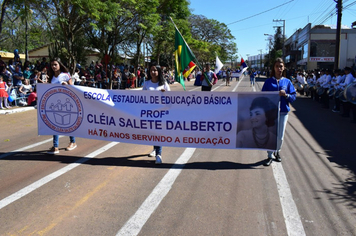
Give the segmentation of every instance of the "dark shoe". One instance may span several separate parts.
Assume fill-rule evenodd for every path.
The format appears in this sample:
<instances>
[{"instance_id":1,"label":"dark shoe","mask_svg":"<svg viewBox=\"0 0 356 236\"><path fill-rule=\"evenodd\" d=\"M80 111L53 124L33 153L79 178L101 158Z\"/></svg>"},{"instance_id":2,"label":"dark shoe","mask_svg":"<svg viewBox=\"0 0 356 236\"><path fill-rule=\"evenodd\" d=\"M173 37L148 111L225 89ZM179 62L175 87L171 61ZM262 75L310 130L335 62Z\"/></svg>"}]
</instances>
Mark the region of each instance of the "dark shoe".
<instances>
[{"instance_id":1,"label":"dark shoe","mask_svg":"<svg viewBox=\"0 0 356 236\"><path fill-rule=\"evenodd\" d=\"M273 158L267 158L264 164L264 166L270 166L273 160Z\"/></svg>"},{"instance_id":2,"label":"dark shoe","mask_svg":"<svg viewBox=\"0 0 356 236\"><path fill-rule=\"evenodd\" d=\"M281 162L282 160L280 155L279 152L275 152L274 155L276 159L274 159L278 162Z\"/></svg>"}]
</instances>

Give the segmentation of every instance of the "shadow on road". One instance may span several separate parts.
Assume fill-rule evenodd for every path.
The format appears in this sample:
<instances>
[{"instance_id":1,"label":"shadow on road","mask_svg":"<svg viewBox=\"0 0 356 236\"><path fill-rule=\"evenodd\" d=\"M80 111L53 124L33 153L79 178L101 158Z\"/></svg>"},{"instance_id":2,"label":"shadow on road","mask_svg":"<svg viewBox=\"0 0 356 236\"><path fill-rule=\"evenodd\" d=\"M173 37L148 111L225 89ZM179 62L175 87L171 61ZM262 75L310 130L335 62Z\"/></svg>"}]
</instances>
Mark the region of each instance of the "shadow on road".
<instances>
[{"instance_id":1,"label":"shadow on road","mask_svg":"<svg viewBox=\"0 0 356 236\"><path fill-rule=\"evenodd\" d=\"M20 152L18 153L14 153L0 160L27 161L39 161L56 162L64 164L80 163L88 165L103 166L123 166L145 168L164 168L171 169L169 168L182 169L192 169L215 170L247 169L256 169L260 167L264 168L263 166L264 160L254 163L239 163L226 161L218 162L191 162L184 164L165 163L158 165L155 164L155 157L150 158L145 154L141 154L129 156L116 157L94 158L78 157L74 156L56 155L49 155L44 152ZM144 160L135 160L135 158L141 158L144 157L148 157Z\"/></svg>"},{"instance_id":2,"label":"shadow on road","mask_svg":"<svg viewBox=\"0 0 356 236\"><path fill-rule=\"evenodd\" d=\"M294 113L309 132L327 154L327 160L336 164L340 168L346 169L353 174L345 180L335 172L331 170L331 173L342 182L336 185L333 190L327 189L323 190L334 200L344 201L352 207L356 209L356 148L356 124L350 123L351 118L343 118L338 113L334 113L329 109L325 109L321 108L321 104L304 96L299 96L293 104L295 109ZM298 133L303 139L303 137L295 127L288 126ZM333 101L330 101L331 107L333 106ZM312 150L316 150L310 145L309 145ZM307 144L309 143L305 140Z\"/></svg>"}]
</instances>

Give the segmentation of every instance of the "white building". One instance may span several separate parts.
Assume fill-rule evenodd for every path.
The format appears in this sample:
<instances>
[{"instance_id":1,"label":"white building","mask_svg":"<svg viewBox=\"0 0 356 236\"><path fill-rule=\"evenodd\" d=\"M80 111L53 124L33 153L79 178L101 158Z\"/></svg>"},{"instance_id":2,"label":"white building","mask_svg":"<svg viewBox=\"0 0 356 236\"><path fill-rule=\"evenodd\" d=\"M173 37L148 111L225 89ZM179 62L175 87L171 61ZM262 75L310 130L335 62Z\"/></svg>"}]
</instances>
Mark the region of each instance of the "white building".
<instances>
[{"instance_id":1,"label":"white building","mask_svg":"<svg viewBox=\"0 0 356 236\"><path fill-rule=\"evenodd\" d=\"M249 56L248 59L248 64L249 68L253 68L257 70L263 70L264 68L264 61L267 54L256 54L258 55Z\"/></svg>"},{"instance_id":2,"label":"white building","mask_svg":"<svg viewBox=\"0 0 356 236\"><path fill-rule=\"evenodd\" d=\"M331 29L331 27L322 25L311 28L311 24L307 24L303 29L299 29L290 37L286 41L284 45L285 47L285 62L287 67L291 69L303 69L307 70L322 69L328 69L333 70L334 66L335 56L336 34L336 29ZM354 67L356 58L356 29L341 29L339 62L339 68L341 69L347 66Z\"/></svg>"}]
</instances>

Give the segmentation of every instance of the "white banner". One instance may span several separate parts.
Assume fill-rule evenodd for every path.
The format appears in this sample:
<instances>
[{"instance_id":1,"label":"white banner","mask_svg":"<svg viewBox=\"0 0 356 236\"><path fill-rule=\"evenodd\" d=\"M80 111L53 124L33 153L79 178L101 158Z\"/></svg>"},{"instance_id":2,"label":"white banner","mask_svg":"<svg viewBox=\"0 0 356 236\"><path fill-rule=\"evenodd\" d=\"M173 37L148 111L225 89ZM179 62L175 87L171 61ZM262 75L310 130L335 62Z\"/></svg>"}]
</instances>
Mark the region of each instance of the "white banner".
<instances>
[{"instance_id":1,"label":"white banner","mask_svg":"<svg viewBox=\"0 0 356 236\"><path fill-rule=\"evenodd\" d=\"M172 91L168 92L133 90L106 90L81 86L65 85L37 84L38 98L38 135L51 135L55 134L102 140L151 145L182 147L233 149L240 148L276 150L276 125L278 118L278 111L279 97L278 92L247 92L243 93L225 92L183 92Z\"/></svg>"}]
</instances>

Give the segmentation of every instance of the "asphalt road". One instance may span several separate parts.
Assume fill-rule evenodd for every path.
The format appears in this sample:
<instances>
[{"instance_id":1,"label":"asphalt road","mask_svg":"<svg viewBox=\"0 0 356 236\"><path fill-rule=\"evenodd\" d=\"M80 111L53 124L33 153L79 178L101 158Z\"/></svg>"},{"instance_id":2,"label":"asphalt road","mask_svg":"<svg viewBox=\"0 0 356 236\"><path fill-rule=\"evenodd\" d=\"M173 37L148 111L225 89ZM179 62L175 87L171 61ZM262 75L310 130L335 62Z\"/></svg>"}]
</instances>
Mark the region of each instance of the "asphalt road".
<instances>
[{"instance_id":1,"label":"asphalt road","mask_svg":"<svg viewBox=\"0 0 356 236\"><path fill-rule=\"evenodd\" d=\"M151 146L117 143L77 138L78 148L69 152L64 150L69 141L68 137L60 137L60 155L51 156L45 153L52 145L52 136L37 136L37 113L33 110L0 116L0 235L194 235L356 235L356 163L355 142L356 126L330 110L322 109L320 103L299 95L290 112L282 154L282 163L274 162L269 168L262 165L267 155L265 151L248 150L196 149L163 147L163 165L154 165L154 159L146 156L152 150ZM260 91L264 80L259 78L255 87L250 87L247 77L239 82L234 81L228 87L220 80L214 91ZM172 90L183 90L179 84L171 85ZM187 82L187 90L200 89Z\"/></svg>"}]
</instances>

